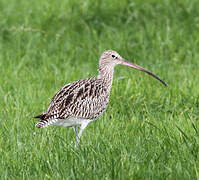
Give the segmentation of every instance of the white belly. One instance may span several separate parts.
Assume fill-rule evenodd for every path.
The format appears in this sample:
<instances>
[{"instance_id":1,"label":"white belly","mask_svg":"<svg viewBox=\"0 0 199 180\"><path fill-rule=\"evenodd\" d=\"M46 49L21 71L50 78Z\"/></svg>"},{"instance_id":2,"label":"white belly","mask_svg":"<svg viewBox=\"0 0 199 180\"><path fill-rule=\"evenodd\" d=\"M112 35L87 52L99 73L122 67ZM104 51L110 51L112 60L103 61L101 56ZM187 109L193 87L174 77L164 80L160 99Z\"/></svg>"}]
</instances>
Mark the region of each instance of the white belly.
<instances>
[{"instance_id":1,"label":"white belly","mask_svg":"<svg viewBox=\"0 0 199 180\"><path fill-rule=\"evenodd\" d=\"M84 119L80 119L73 117L72 117L68 119L56 119L55 123L54 123L51 125L62 126L66 127L69 126L75 126L80 125L84 123L89 123L93 121L94 120Z\"/></svg>"}]
</instances>

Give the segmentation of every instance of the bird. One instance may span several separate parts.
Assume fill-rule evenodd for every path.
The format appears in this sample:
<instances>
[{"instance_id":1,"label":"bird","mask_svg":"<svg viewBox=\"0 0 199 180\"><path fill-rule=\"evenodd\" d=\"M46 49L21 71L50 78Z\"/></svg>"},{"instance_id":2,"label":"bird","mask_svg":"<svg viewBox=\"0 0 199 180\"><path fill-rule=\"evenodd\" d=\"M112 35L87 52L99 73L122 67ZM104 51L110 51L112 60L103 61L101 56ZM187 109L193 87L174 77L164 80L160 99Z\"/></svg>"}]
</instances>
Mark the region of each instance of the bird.
<instances>
[{"instance_id":1,"label":"bird","mask_svg":"<svg viewBox=\"0 0 199 180\"><path fill-rule=\"evenodd\" d=\"M44 112L34 117L35 118L39 118L40 120L35 126L38 128L43 128L52 125L67 127L73 127L75 132L76 138L76 146L78 146L80 142L80 138L83 132L87 125L99 118L103 113L106 109L109 103L109 98L113 80L114 70L115 65L122 65L130 67L144 72L152 76L161 82L164 86L168 85L156 75L140 66L132 63L126 60L122 57L116 51L112 50L107 50L102 53L99 60L98 75L95 77L88 78L69 83L61 88L55 95L52 99L48 109Z\"/></svg>"}]
</instances>

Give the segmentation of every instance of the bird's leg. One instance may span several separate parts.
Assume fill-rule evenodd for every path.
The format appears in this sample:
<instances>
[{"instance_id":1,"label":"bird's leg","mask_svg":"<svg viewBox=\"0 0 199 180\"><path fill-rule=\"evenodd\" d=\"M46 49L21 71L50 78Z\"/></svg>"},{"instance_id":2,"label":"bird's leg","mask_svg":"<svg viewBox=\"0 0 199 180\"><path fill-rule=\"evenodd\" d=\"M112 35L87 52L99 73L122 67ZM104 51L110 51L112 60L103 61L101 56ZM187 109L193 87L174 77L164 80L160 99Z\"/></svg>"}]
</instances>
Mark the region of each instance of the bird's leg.
<instances>
[{"instance_id":1,"label":"bird's leg","mask_svg":"<svg viewBox=\"0 0 199 180\"><path fill-rule=\"evenodd\" d=\"M75 133L76 136L78 136L78 131L77 126L73 126Z\"/></svg>"},{"instance_id":2,"label":"bird's leg","mask_svg":"<svg viewBox=\"0 0 199 180\"><path fill-rule=\"evenodd\" d=\"M75 132L76 138L76 142L75 147L79 146L78 145L77 142L79 141L78 134L78 126L73 126Z\"/></svg>"},{"instance_id":3,"label":"bird's leg","mask_svg":"<svg viewBox=\"0 0 199 180\"><path fill-rule=\"evenodd\" d=\"M78 146L80 142L80 138L83 132L83 131L89 123L90 122L86 122L81 124L79 132L77 136L76 137L76 148Z\"/></svg>"}]
</instances>

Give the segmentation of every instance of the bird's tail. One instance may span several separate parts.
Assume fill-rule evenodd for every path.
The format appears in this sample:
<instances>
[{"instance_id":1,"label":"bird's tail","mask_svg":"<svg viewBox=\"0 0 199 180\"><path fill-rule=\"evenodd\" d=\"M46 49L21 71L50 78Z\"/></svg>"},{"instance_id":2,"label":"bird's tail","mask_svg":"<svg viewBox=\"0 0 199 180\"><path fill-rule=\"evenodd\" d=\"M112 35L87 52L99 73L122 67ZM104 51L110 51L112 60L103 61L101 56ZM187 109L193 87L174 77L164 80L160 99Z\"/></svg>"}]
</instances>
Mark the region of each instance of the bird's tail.
<instances>
[{"instance_id":1,"label":"bird's tail","mask_svg":"<svg viewBox=\"0 0 199 180\"><path fill-rule=\"evenodd\" d=\"M40 120L35 126L35 127L40 128L48 126L48 120L46 120L46 115L47 114L44 113L40 114L34 117L35 118L39 118Z\"/></svg>"},{"instance_id":2,"label":"bird's tail","mask_svg":"<svg viewBox=\"0 0 199 180\"><path fill-rule=\"evenodd\" d=\"M44 120L46 116L46 115L47 114L44 113L40 114L34 117L34 118L38 118L42 120Z\"/></svg>"}]
</instances>

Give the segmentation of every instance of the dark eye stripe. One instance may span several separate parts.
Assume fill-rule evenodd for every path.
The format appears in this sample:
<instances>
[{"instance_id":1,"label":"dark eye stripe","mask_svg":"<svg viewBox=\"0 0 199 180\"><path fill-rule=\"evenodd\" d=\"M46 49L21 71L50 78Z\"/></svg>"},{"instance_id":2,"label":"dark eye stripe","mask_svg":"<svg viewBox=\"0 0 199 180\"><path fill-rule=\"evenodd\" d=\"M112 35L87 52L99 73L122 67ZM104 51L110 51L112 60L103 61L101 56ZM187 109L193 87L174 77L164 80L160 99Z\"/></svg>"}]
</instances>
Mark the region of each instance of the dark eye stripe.
<instances>
[{"instance_id":1,"label":"dark eye stripe","mask_svg":"<svg viewBox=\"0 0 199 180\"><path fill-rule=\"evenodd\" d=\"M112 55L113 58L115 58L115 55Z\"/></svg>"}]
</instances>

